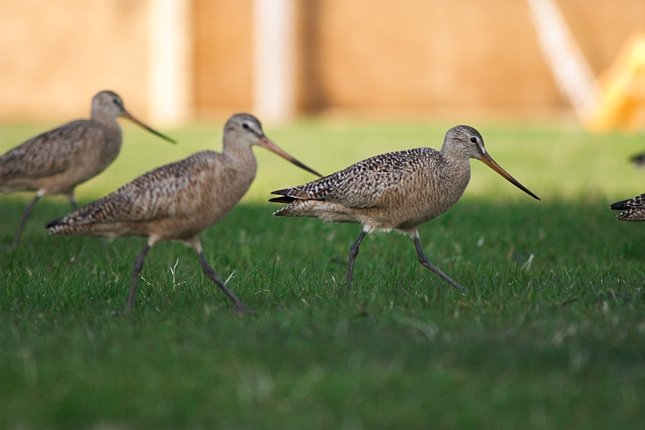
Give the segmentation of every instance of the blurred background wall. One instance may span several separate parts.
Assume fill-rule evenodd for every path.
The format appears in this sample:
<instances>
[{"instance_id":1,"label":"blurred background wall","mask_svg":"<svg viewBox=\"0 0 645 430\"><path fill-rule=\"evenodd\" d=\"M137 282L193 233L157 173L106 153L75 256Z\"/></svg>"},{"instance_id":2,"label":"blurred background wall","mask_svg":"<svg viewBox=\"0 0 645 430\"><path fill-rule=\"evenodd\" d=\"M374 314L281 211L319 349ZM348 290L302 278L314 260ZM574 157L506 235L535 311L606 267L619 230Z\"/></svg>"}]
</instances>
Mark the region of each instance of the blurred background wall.
<instances>
[{"instance_id":1,"label":"blurred background wall","mask_svg":"<svg viewBox=\"0 0 645 430\"><path fill-rule=\"evenodd\" d=\"M475 115L531 118L569 110L569 103L562 97L541 52L526 0L59 0L0 0L0 121L66 120L88 112L91 95L104 88L119 92L132 112L157 123L215 119L243 109L278 120L296 115L335 113L459 117ZM555 0L593 72L599 75L608 67L630 35L645 29L645 2L641 0Z\"/></svg>"}]
</instances>

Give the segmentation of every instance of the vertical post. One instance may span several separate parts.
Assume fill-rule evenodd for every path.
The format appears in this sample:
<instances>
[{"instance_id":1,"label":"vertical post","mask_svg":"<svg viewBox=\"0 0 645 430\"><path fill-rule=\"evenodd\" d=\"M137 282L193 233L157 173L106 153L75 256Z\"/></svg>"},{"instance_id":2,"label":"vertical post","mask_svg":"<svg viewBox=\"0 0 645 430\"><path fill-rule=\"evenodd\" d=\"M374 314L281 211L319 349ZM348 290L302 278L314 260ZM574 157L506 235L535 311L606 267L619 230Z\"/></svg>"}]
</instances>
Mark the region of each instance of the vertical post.
<instances>
[{"instance_id":1,"label":"vertical post","mask_svg":"<svg viewBox=\"0 0 645 430\"><path fill-rule=\"evenodd\" d=\"M556 4L553 0L528 0L534 23L543 53L559 88L569 99L577 115L585 123L591 119L598 109L600 93L596 80L591 69Z\"/></svg>"},{"instance_id":2,"label":"vertical post","mask_svg":"<svg viewBox=\"0 0 645 430\"><path fill-rule=\"evenodd\" d=\"M188 119L190 114L191 98L190 27L190 2L182 0L155 0L149 2L150 12L149 28L150 48L149 115L153 123L179 123Z\"/></svg>"},{"instance_id":3,"label":"vertical post","mask_svg":"<svg viewBox=\"0 0 645 430\"><path fill-rule=\"evenodd\" d=\"M254 0L254 29L253 96L254 112L261 118L267 121L282 121L291 117L295 112L295 42L294 38L295 28L295 4L293 0Z\"/></svg>"}]
</instances>

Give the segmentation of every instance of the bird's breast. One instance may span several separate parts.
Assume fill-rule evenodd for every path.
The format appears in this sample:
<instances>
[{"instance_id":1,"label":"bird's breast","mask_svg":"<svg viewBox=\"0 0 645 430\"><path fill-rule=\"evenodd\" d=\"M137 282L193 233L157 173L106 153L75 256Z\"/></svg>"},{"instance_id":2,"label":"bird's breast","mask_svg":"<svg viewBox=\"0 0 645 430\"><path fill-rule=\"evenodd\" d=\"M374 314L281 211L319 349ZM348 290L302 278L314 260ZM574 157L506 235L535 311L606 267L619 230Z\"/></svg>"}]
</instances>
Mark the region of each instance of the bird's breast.
<instances>
[{"instance_id":1,"label":"bird's breast","mask_svg":"<svg viewBox=\"0 0 645 430\"><path fill-rule=\"evenodd\" d=\"M395 187L389 191L390 196L387 200L387 209L384 213L383 220L386 227L405 230L416 227L436 217L450 209L461 197L466 188L470 178L469 164L458 169L452 169L448 168L428 170L420 172L400 187Z\"/></svg>"},{"instance_id":2,"label":"bird's breast","mask_svg":"<svg viewBox=\"0 0 645 430\"><path fill-rule=\"evenodd\" d=\"M195 200L199 203L199 210L202 214L204 222L210 224L215 223L228 214L247 192L255 177L256 170L254 162L249 165L245 164L242 168L234 163L229 163L217 166L210 171L202 184L198 187L200 196L195 196Z\"/></svg>"}]
</instances>

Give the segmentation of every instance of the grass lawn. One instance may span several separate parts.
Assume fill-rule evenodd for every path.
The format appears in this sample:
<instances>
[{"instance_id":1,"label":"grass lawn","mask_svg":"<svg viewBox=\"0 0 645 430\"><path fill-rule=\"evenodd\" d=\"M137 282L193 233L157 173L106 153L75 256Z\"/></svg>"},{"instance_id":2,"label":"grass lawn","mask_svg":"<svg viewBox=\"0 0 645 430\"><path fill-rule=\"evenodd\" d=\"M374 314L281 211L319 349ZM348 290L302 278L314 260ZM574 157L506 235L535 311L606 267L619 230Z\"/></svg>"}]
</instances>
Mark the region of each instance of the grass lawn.
<instances>
[{"instance_id":1,"label":"grass lawn","mask_svg":"<svg viewBox=\"0 0 645 430\"><path fill-rule=\"evenodd\" d=\"M458 294L417 263L411 240L398 234L368 236L356 261L353 290L345 295L343 282L348 249L360 230L359 226L326 224L316 220L271 217L277 206L266 202L271 190L306 181L312 176L257 148L259 176L242 203L224 220L201 235L205 251L214 268L257 315L245 318L235 314L223 294L203 276L191 249L166 242L152 249L144 266L135 313L123 315L132 262L144 241L138 237L106 241L80 237L49 237L41 226L70 210L62 197L43 199L35 209L18 251L0 254L0 429L87 428L113 429L158 428L320 429L427 428L466 429L497 428L638 429L645 423L645 224L617 222L607 204L645 191L645 173L629 166L627 157L645 149L644 134L594 136L573 127L539 124L476 123L494 159L544 200L538 203L474 160L471 183L462 200L451 211L421 227L421 238L430 260L471 291L466 295ZM449 124L319 121L309 120L282 127L264 127L268 137L310 166L327 174L368 156L387 151L420 146L438 147ZM221 125L198 125L164 132L180 141L175 147L127 125L122 155L106 172L78 188L79 201L89 202L149 169L203 148L220 148ZM9 245L29 194L0 195L0 249ZM41 125L0 126L0 153L47 127Z\"/></svg>"}]
</instances>

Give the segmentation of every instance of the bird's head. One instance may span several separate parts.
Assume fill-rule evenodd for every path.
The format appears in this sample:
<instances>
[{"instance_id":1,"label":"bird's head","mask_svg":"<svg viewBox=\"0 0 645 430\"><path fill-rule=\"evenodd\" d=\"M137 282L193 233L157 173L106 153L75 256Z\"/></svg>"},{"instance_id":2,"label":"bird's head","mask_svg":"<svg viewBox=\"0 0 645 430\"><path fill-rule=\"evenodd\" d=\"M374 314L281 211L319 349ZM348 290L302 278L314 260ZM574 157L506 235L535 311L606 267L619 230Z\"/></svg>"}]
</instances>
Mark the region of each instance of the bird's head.
<instances>
[{"instance_id":1,"label":"bird's head","mask_svg":"<svg viewBox=\"0 0 645 430\"><path fill-rule=\"evenodd\" d=\"M229 118L224 127L224 146L235 145L246 145L250 147L253 145L257 145L271 151L297 166L305 170L318 176L323 176L299 161L275 144L264 134L261 123L255 116L247 113L238 113Z\"/></svg>"},{"instance_id":2,"label":"bird's head","mask_svg":"<svg viewBox=\"0 0 645 430\"><path fill-rule=\"evenodd\" d=\"M494 160L487 151L484 145L483 137L475 128L465 125L459 125L450 129L446 134L442 151L456 152L465 157L478 159L495 171L507 180L520 189L534 198L540 200L538 196L525 187L515 179L498 164Z\"/></svg>"},{"instance_id":3,"label":"bird's head","mask_svg":"<svg viewBox=\"0 0 645 430\"><path fill-rule=\"evenodd\" d=\"M155 130L132 115L126 110L123 101L119 95L112 91L105 90L96 94L92 100L92 118L98 120L113 120L119 117L125 118L131 121L150 132L167 141L172 143L176 143L175 140Z\"/></svg>"}]
</instances>

